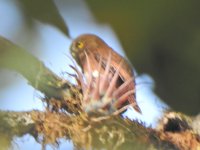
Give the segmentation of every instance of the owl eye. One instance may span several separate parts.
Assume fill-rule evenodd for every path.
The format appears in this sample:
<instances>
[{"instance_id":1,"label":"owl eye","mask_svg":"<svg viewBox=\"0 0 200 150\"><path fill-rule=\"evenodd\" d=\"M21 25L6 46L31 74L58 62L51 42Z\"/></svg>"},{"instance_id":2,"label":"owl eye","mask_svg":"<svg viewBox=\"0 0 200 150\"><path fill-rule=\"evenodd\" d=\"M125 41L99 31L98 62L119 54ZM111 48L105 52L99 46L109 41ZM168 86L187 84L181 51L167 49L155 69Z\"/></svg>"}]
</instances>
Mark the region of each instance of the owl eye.
<instances>
[{"instance_id":1,"label":"owl eye","mask_svg":"<svg viewBox=\"0 0 200 150\"><path fill-rule=\"evenodd\" d=\"M83 48L84 45L82 41L81 43L80 41L76 43L76 47L80 49Z\"/></svg>"}]
</instances>

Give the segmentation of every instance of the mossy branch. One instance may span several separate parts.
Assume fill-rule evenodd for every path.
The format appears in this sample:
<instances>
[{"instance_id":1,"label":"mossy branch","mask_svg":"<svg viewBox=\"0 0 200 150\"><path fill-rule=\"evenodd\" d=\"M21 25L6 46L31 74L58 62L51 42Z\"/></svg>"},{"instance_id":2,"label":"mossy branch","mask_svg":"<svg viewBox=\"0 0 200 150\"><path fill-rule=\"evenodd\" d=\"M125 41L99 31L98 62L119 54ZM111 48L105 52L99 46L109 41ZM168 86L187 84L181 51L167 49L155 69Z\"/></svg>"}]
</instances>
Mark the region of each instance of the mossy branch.
<instances>
[{"instance_id":1,"label":"mossy branch","mask_svg":"<svg viewBox=\"0 0 200 150\"><path fill-rule=\"evenodd\" d=\"M61 78L54 73L46 67L43 63L35 57L19 46L4 38L0 36L0 70L1 68L8 69L14 71L15 71L23 76L27 80L30 85L44 94L46 99L53 99L57 101L59 100L59 106L70 112L77 112L77 108L75 111L75 108L80 101L72 101L75 99L72 99L74 93L70 92L72 91L77 92L78 90L69 82Z\"/></svg>"},{"instance_id":2,"label":"mossy branch","mask_svg":"<svg viewBox=\"0 0 200 150\"><path fill-rule=\"evenodd\" d=\"M45 144L48 143L55 144L59 138L64 138L72 140L76 148L97 149L174 149L200 149L200 137L198 132L198 128L194 130L192 118L175 112L166 112L166 115L162 119L158 128L154 129L145 127L144 124L121 118L119 115L109 115L105 117L91 116L81 111L80 100L81 94L77 87L72 85L67 81L62 79L53 73L52 71L45 67L43 63L23 49L15 44L0 36L0 67L7 69L14 70L19 73L27 79L29 84L40 91L44 93L48 104L52 105L57 108L56 111L48 108L43 112L34 111L26 112L0 112L0 134L10 142L14 136L20 136L28 133L32 135L37 139L38 135L43 135L43 140L39 141ZM76 113L76 115L70 115L60 108L66 108L65 110L72 113Z\"/></svg>"},{"instance_id":3,"label":"mossy branch","mask_svg":"<svg viewBox=\"0 0 200 150\"><path fill-rule=\"evenodd\" d=\"M164 140L161 140L155 131L150 128L146 128L137 122L133 122L129 120L125 120L118 116L111 117L106 119L101 119L89 117L85 114L83 114L71 117L71 116L61 113L54 113L49 111L43 112L36 111L24 112L4 112L0 111L0 120L1 124L0 129L0 134L6 136L11 141L14 136L20 136L24 135L28 133L32 135L35 139L42 144L55 144L59 138L64 138L72 140L74 144L77 148L100 149L162 149L177 148L172 143ZM43 135L43 138L40 142L37 138L37 135Z\"/></svg>"},{"instance_id":4,"label":"mossy branch","mask_svg":"<svg viewBox=\"0 0 200 150\"><path fill-rule=\"evenodd\" d=\"M3 68L7 69L14 70L19 73L27 79L29 84L40 91L44 93L46 96L51 97L55 97L61 99L63 99L64 96L65 98L66 90L70 85L70 83L66 83L66 81L64 81L50 70L40 61L35 57L19 46L2 37L0 37L0 67Z\"/></svg>"}]
</instances>

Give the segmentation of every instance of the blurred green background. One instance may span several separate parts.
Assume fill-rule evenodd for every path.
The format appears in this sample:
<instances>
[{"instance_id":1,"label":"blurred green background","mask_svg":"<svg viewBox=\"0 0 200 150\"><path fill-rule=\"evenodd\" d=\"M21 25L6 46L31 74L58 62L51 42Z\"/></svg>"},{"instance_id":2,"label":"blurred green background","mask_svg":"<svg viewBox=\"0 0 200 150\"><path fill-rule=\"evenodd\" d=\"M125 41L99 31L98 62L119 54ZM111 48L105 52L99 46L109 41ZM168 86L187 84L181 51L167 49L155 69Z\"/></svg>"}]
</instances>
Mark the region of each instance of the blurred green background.
<instances>
[{"instance_id":1,"label":"blurred green background","mask_svg":"<svg viewBox=\"0 0 200 150\"><path fill-rule=\"evenodd\" d=\"M127 55L134 66L139 73L148 73L154 78L156 85L156 93L174 109L180 111L190 114L196 114L200 112L200 54L200 1L196 1L192 0L188 1L184 0L167 0L161 1L157 0L149 1L129 0L123 1L109 0L103 0L99 1L93 0L86 0L90 8L99 22L110 24L116 32Z\"/></svg>"}]
</instances>

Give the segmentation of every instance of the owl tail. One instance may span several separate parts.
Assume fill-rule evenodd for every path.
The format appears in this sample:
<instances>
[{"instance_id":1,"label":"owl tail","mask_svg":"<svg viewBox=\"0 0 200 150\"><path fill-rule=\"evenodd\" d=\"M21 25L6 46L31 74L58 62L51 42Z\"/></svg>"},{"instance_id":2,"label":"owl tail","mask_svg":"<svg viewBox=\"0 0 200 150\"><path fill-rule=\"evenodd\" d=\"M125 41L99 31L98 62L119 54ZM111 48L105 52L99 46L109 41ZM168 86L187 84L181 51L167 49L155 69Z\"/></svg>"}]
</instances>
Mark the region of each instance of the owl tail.
<instances>
[{"instance_id":1,"label":"owl tail","mask_svg":"<svg viewBox=\"0 0 200 150\"><path fill-rule=\"evenodd\" d=\"M129 96L128 101L130 104L134 104L132 105L135 110L139 113L142 114L142 112L136 101L135 96L131 96L133 95Z\"/></svg>"}]
</instances>

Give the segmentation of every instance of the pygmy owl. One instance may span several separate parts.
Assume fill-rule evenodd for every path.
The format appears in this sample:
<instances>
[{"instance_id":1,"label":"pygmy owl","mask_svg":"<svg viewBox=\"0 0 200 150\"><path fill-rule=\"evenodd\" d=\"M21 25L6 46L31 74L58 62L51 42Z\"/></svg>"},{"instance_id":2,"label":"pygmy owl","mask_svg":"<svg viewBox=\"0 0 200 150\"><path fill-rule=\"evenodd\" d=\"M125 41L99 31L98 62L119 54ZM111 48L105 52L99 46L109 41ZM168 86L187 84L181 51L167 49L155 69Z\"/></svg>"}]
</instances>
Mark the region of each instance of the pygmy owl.
<instances>
[{"instance_id":1,"label":"pygmy owl","mask_svg":"<svg viewBox=\"0 0 200 150\"><path fill-rule=\"evenodd\" d=\"M70 48L71 53L74 58L80 66L86 78L92 76L94 79L100 76L103 76L109 61L109 74L105 74L108 76L107 79L110 80L114 75L117 70L118 70L118 76L117 81L115 85L113 85L116 90L123 84L126 82L128 84L124 85L123 90L117 90L121 92L119 92L117 97L121 96L126 98L118 102L116 107L120 108L125 105L128 104L134 104L133 107L137 112L141 113L141 111L136 101L135 94L135 82L134 74L132 68L129 64L126 59L121 56L110 47L101 39L97 36L92 34L84 34L73 40L73 41ZM127 96L128 91L134 91L134 92L133 92Z\"/></svg>"}]
</instances>

